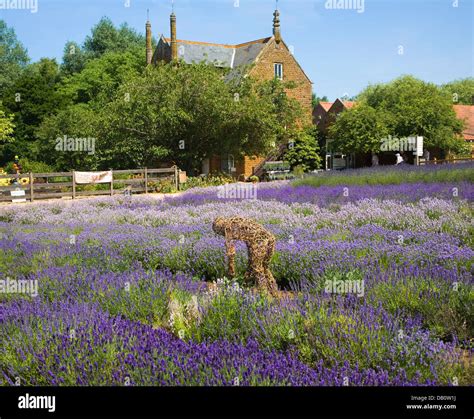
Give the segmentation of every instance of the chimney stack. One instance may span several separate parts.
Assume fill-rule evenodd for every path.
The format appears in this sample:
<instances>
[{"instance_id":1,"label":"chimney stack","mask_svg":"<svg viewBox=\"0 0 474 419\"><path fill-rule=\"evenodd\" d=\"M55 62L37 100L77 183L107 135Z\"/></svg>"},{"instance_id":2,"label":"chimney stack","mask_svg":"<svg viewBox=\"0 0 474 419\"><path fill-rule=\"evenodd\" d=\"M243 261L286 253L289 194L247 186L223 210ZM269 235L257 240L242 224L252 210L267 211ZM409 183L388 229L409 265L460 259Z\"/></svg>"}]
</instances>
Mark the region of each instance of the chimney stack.
<instances>
[{"instance_id":1,"label":"chimney stack","mask_svg":"<svg viewBox=\"0 0 474 419\"><path fill-rule=\"evenodd\" d=\"M277 8L274 13L273 26L273 34L275 38L275 40L277 44L280 44L281 40L280 21L280 17L279 19L280 14Z\"/></svg>"},{"instance_id":2,"label":"chimney stack","mask_svg":"<svg viewBox=\"0 0 474 419\"><path fill-rule=\"evenodd\" d=\"M146 28L146 64L149 65L152 63L152 54L153 56L152 47L152 35L151 24L149 20L149 16L147 17ZM148 10L147 13L148 15Z\"/></svg>"},{"instance_id":3,"label":"chimney stack","mask_svg":"<svg viewBox=\"0 0 474 419\"><path fill-rule=\"evenodd\" d=\"M171 40L171 60L174 61L178 59L177 43L176 16L173 11L170 17Z\"/></svg>"}]
</instances>

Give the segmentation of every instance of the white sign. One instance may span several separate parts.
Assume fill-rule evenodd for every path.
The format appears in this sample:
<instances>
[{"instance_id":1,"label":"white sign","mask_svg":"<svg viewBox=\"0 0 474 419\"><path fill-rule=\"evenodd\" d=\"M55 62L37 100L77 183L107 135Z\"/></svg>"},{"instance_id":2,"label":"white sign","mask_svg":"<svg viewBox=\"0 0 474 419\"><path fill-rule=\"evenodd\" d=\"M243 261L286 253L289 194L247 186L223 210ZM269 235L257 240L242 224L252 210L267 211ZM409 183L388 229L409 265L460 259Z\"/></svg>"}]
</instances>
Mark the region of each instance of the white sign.
<instances>
[{"instance_id":1,"label":"white sign","mask_svg":"<svg viewBox=\"0 0 474 419\"><path fill-rule=\"evenodd\" d=\"M423 136L417 136L416 139L416 152L413 154L419 157L422 157L423 155L423 140L424 140Z\"/></svg>"},{"instance_id":2,"label":"white sign","mask_svg":"<svg viewBox=\"0 0 474 419\"><path fill-rule=\"evenodd\" d=\"M26 202L26 198L14 198L17 197L25 197L25 190L22 190L19 189L11 191L12 201L13 202Z\"/></svg>"},{"instance_id":3,"label":"white sign","mask_svg":"<svg viewBox=\"0 0 474 419\"><path fill-rule=\"evenodd\" d=\"M102 172L74 172L75 178L75 182L78 184L88 184L107 183L111 183L113 178L112 171L106 171Z\"/></svg>"}]
</instances>

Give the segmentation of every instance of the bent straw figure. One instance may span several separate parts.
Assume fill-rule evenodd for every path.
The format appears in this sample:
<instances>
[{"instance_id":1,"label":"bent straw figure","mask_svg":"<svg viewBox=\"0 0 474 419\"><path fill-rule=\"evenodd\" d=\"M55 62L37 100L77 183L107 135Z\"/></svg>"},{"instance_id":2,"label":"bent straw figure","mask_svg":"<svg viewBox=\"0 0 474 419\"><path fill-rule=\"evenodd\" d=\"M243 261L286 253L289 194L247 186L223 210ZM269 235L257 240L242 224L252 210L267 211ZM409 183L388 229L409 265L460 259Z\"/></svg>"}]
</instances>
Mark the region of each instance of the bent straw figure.
<instances>
[{"instance_id":1,"label":"bent straw figure","mask_svg":"<svg viewBox=\"0 0 474 419\"><path fill-rule=\"evenodd\" d=\"M245 274L245 278L246 282L250 283L254 282L258 289L269 292L273 296L277 296L278 288L275 280L269 268L270 261L275 249L276 238L258 223L250 219L239 217L225 218L219 217L215 219L212 227L214 232L225 237L226 243L226 253L228 260L228 273L230 277L235 277L235 255L236 253L234 241L239 240L246 243L248 251L248 268Z\"/></svg>"}]
</instances>

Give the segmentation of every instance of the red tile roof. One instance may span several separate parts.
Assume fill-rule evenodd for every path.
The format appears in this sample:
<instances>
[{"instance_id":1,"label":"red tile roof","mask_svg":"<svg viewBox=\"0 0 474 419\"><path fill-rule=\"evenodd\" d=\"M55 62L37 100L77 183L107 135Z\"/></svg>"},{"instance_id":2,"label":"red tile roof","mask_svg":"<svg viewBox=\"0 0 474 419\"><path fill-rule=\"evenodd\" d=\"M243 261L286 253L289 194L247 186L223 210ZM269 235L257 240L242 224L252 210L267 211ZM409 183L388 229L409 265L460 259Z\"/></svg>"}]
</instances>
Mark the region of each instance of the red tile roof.
<instances>
[{"instance_id":1,"label":"red tile roof","mask_svg":"<svg viewBox=\"0 0 474 419\"><path fill-rule=\"evenodd\" d=\"M328 111L333 104L333 102L324 102L320 101L319 103L323 108L326 111Z\"/></svg>"},{"instance_id":2,"label":"red tile roof","mask_svg":"<svg viewBox=\"0 0 474 419\"><path fill-rule=\"evenodd\" d=\"M452 105L455 111L458 119L465 120L465 127L463 131L463 136L465 140L474 140L474 105Z\"/></svg>"},{"instance_id":3,"label":"red tile roof","mask_svg":"<svg viewBox=\"0 0 474 419\"><path fill-rule=\"evenodd\" d=\"M352 101L342 101L342 102L346 108L350 109L351 108L354 106L355 106L356 102Z\"/></svg>"}]
</instances>

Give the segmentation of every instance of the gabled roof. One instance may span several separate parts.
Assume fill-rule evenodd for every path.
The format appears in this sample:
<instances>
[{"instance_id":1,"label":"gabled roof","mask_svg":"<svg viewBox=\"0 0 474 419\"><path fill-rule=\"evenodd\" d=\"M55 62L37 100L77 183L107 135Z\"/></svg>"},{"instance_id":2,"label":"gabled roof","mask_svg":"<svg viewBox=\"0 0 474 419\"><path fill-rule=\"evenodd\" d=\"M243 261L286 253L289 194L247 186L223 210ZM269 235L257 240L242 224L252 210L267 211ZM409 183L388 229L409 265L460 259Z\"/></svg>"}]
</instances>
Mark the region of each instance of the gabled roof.
<instances>
[{"instance_id":1,"label":"gabled roof","mask_svg":"<svg viewBox=\"0 0 474 419\"><path fill-rule=\"evenodd\" d=\"M320 100L319 105L326 111L328 111L333 104L333 102L321 102Z\"/></svg>"},{"instance_id":2,"label":"gabled roof","mask_svg":"<svg viewBox=\"0 0 474 419\"><path fill-rule=\"evenodd\" d=\"M339 104L343 106L343 108L348 109L350 109L355 106L357 102L351 101L344 101L338 98L331 104L331 105L327 111L328 112L333 111L333 107L334 108Z\"/></svg>"},{"instance_id":3,"label":"gabled roof","mask_svg":"<svg viewBox=\"0 0 474 419\"><path fill-rule=\"evenodd\" d=\"M268 37L236 45L221 44L183 40L177 40L177 45L179 58L190 64L194 62L197 63L205 61L219 67L234 69L238 67L252 64L256 59L265 46L272 38ZM170 38L160 38L170 45Z\"/></svg>"},{"instance_id":4,"label":"gabled roof","mask_svg":"<svg viewBox=\"0 0 474 419\"><path fill-rule=\"evenodd\" d=\"M349 109L353 107L354 105L355 107L356 102L352 101L341 101L345 107Z\"/></svg>"},{"instance_id":5,"label":"gabled roof","mask_svg":"<svg viewBox=\"0 0 474 419\"><path fill-rule=\"evenodd\" d=\"M463 136L465 140L474 140L474 105L453 105L457 118L465 121L465 127L463 131Z\"/></svg>"},{"instance_id":6,"label":"gabled roof","mask_svg":"<svg viewBox=\"0 0 474 419\"><path fill-rule=\"evenodd\" d=\"M229 80L240 77L239 69L254 64L266 48L275 37L272 36L234 45L183 40L177 40L178 58L182 60L188 64L204 62L215 65L217 67L228 68L232 70L225 79ZM170 49L171 39L161 34L159 44L155 51L154 58L161 42L163 43L166 49ZM295 62L309 82L312 82L296 59ZM283 40L282 43L288 50L288 47Z\"/></svg>"}]
</instances>

